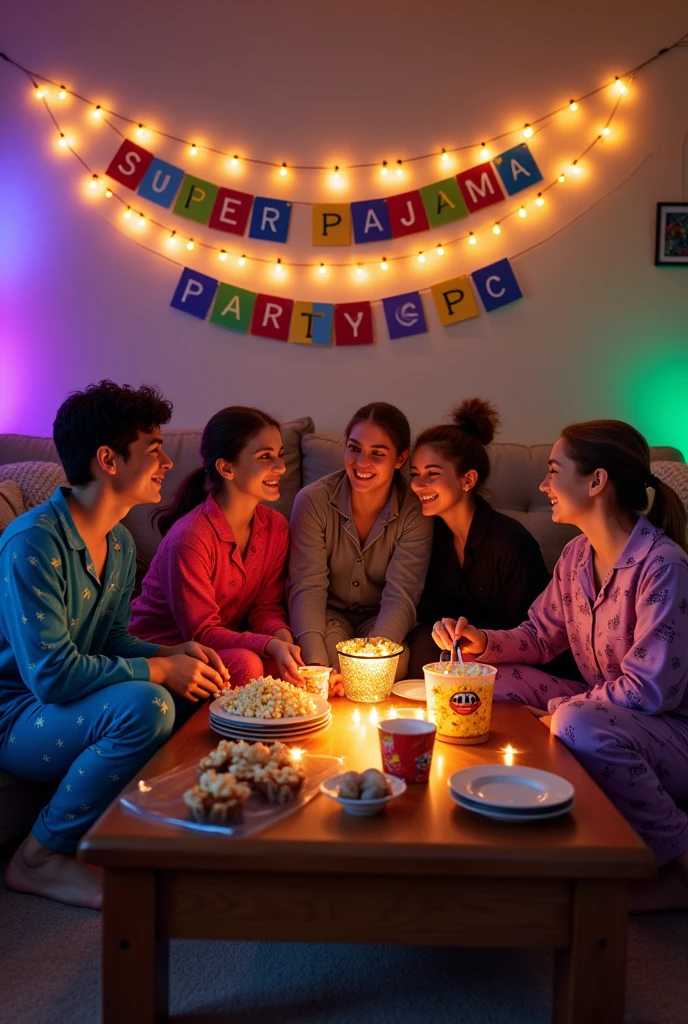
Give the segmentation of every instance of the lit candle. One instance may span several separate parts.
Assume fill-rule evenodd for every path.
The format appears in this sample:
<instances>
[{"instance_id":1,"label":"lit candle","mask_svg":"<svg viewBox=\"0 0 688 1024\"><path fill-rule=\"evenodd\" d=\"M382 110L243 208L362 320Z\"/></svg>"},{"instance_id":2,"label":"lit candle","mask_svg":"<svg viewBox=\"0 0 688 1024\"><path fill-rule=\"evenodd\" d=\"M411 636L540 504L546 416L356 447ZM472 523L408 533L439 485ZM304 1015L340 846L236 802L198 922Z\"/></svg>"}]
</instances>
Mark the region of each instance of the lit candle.
<instances>
[{"instance_id":1,"label":"lit candle","mask_svg":"<svg viewBox=\"0 0 688 1024\"><path fill-rule=\"evenodd\" d=\"M376 726L379 720L378 714L376 708L373 707L370 712L369 717L370 723Z\"/></svg>"},{"instance_id":2,"label":"lit candle","mask_svg":"<svg viewBox=\"0 0 688 1024\"><path fill-rule=\"evenodd\" d=\"M511 744L507 744L506 748L504 750L504 758L505 764L509 766L513 766L514 762L514 755L517 753Z\"/></svg>"},{"instance_id":3,"label":"lit candle","mask_svg":"<svg viewBox=\"0 0 688 1024\"><path fill-rule=\"evenodd\" d=\"M425 719L425 710L421 708L420 708L416 710L415 715L416 719L423 720Z\"/></svg>"},{"instance_id":4,"label":"lit candle","mask_svg":"<svg viewBox=\"0 0 688 1024\"><path fill-rule=\"evenodd\" d=\"M290 752L291 760L296 763L300 763L303 757L305 750L301 748L291 748Z\"/></svg>"},{"instance_id":5,"label":"lit candle","mask_svg":"<svg viewBox=\"0 0 688 1024\"><path fill-rule=\"evenodd\" d=\"M397 717L397 710L395 707L391 707L389 714L390 719L396 719Z\"/></svg>"},{"instance_id":6,"label":"lit candle","mask_svg":"<svg viewBox=\"0 0 688 1024\"><path fill-rule=\"evenodd\" d=\"M357 707L352 714L352 719L353 723L357 725L360 724L360 711Z\"/></svg>"}]
</instances>

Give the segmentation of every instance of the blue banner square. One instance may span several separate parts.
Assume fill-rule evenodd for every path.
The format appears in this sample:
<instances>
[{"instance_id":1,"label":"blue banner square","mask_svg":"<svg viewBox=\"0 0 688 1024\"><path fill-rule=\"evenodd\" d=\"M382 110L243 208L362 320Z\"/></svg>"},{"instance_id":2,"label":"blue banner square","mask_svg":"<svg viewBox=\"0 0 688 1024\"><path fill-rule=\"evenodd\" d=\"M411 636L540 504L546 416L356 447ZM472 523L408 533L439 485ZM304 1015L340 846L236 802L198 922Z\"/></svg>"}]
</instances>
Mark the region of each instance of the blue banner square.
<instances>
[{"instance_id":1,"label":"blue banner square","mask_svg":"<svg viewBox=\"0 0 688 1024\"><path fill-rule=\"evenodd\" d=\"M420 292L416 291L382 299L390 338L395 339L425 333L427 328Z\"/></svg>"},{"instance_id":2,"label":"blue banner square","mask_svg":"<svg viewBox=\"0 0 688 1024\"><path fill-rule=\"evenodd\" d=\"M493 162L500 177L507 193L511 196L542 180L543 177L527 145L522 143L506 151L495 158Z\"/></svg>"},{"instance_id":3,"label":"blue banner square","mask_svg":"<svg viewBox=\"0 0 688 1024\"><path fill-rule=\"evenodd\" d=\"M154 159L150 165L138 189L139 195L165 208L169 208L173 203L185 174L182 169L158 159Z\"/></svg>"},{"instance_id":4,"label":"blue banner square","mask_svg":"<svg viewBox=\"0 0 688 1024\"><path fill-rule=\"evenodd\" d=\"M508 304L522 297L522 293L511 267L509 260L506 258L472 273L471 277L479 293L485 310L489 312Z\"/></svg>"},{"instance_id":5,"label":"blue banner square","mask_svg":"<svg viewBox=\"0 0 688 1024\"><path fill-rule=\"evenodd\" d=\"M204 320L214 298L218 283L216 279L192 270L188 268L184 268L171 302L171 306Z\"/></svg>"},{"instance_id":6,"label":"blue banner square","mask_svg":"<svg viewBox=\"0 0 688 1024\"><path fill-rule=\"evenodd\" d=\"M355 244L391 239L392 233L388 209L384 199L374 199L367 201L360 201L351 203L351 210Z\"/></svg>"},{"instance_id":7,"label":"blue banner square","mask_svg":"<svg viewBox=\"0 0 688 1024\"><path fill-rule=\"evenodd\" d=\"M322 345L330 346L332 341L332 332L334 313L334 304L318 303L313 303L313 314L312 343Z\"/></svg>"},{"instance_id":8,"label":"blue banner square","mask_svg":"<svg viewBox=\"0 0 688 1024\"><path fill-rule=\"evenodd\" d=\"M249 231L249 237L256 239L282 243L286 243L288 234L291 212L291 203L283 200L260 197L255 197Z\"/></svg>"}]
</instances>

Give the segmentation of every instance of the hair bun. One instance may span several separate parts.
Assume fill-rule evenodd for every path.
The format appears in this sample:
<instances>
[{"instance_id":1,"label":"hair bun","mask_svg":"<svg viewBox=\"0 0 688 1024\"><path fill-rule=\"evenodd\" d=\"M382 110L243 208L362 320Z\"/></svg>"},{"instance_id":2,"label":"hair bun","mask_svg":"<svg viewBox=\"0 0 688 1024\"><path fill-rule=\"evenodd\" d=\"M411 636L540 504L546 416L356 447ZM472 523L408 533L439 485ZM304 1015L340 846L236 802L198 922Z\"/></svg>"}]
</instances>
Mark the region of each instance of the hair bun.
<instances>
[{"instance_id":1,"label":"hair bun","mask_svg":"<svg viewBox=\"0 0 688 1024\"><path fill-rule=\"evenodd\" d=\"M453 424L460 430L477 438L483 445L487 445L492 441L499 426L500 420L496 409L490 402L477 398L465 399L452 413Z\"/></svg>"}]
</instances>

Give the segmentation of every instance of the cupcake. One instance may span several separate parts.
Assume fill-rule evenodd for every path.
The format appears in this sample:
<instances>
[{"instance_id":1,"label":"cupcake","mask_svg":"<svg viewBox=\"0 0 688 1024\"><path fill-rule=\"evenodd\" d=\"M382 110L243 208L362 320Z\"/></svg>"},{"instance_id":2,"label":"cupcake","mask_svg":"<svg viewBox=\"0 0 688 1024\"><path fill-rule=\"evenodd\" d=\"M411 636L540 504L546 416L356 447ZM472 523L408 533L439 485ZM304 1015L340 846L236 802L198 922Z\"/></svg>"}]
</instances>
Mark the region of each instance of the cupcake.
<instances>
[{"instance_id":1,"label":"cupcake","mask_svg":"<svg viewBox=\"0 0 688 1024\"><path fill-rule=\"evenodd\" d=\"M255 788L271 804L284 804L294 800L302 788L305 777L305 773L302 768L292 765L281 767L271 763L263 768L256 768L254 779Z\"/></svg>"},{"instance_id":2,"label":"cupcake","mask_svg":"<svg viewBox=\"0 0 688 1024\"><path fill-rule=\"evenodd\" d=\"M198 784L184 794L184 799L195 821L208 824L225 825L237 823L243 819L244 807L251 793L249 786L227 773L219 773L214 769L209 769L202 774Z\"/></svg>"}]
</instances>

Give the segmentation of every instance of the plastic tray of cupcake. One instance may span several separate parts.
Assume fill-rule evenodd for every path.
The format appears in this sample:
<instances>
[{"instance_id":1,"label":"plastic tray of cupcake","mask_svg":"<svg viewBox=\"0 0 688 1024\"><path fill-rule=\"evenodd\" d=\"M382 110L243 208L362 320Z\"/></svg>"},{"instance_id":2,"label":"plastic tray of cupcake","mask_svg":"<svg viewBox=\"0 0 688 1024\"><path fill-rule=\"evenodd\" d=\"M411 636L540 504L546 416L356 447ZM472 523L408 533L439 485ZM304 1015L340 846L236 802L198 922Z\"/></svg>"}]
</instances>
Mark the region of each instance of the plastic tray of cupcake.
<instances>
[{"instance_id":1,"label":"plastic tray of cupcake","mask_svg":"<svg viewBox=\"0 0 688 1024\"><path fill-rule=\"evenodd\" d=\"M251 740L295 740L327 728L331 723L331 707L327 700L285 681L268 676L255 679L245 686L230 689L210 704L209 712L211 728L220 735Z\"/></svg>"},{"instance_id":2,"label":"plastic tray of cupcake","mask_svg":"<svg viewBox=\"0 0 688 1024\"><path fill-rule=\"evenodd\" d=\"M234 837L245 837L269 826L308 803L319 791L321 783L342 770L343 758L310 754L277 741L272 743L223 740L197 763L180 767L149 780L139 780L137 788L119 798L126 810L159 822L198 830L215 832Z\"/></svg>"}]
</instances>

